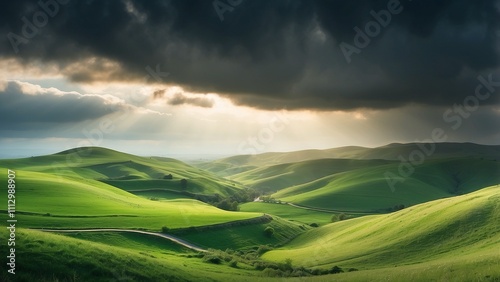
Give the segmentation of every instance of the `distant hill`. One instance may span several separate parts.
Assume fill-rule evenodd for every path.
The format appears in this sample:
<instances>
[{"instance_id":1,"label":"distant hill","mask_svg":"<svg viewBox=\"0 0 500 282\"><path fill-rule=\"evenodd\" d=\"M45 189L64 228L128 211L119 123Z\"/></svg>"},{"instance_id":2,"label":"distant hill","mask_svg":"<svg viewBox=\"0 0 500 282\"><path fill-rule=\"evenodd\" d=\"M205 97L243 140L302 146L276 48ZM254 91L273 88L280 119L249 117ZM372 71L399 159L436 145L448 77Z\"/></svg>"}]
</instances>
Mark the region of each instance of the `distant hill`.
<instances>
[{"instance_id":1,"label":"distant hill","mask_svg":"<svg viewBox=\"0 0 500 282\"><path fill-rule=\"evenodd\" d=\"M435 144L423 143L399 144L395 143L376 148L347 147L324 150L312 150L284 153L271 153L249 156L235 156L199 166L260 191L271 194L274 198L306 207L357 212L387 212L397 205L413 205L441 198L459 195L471 192L483 187L500 183L500 146L492 146L467 143L441 143ZM412 165L413 172L403 177L399 173L402 160L406 161L418 154L425 157L416 165ZM387 173L404 180L399 182L392 187L388 182Z\"/></svg>"},{"instance_id":2,"label":"distant hill","mask_svg":"<svg viewBox=\"0 0 500 282\"><path fill-rule=\"evenodd\" d=\"M159 189L168 189L173 191L204 195L211 195L218 194L222 196L227 196L238 192L242 188L238 184L215 175L209 172L198 169L175 159L155 157L141 157L101 147L81 147L45 156L17 159L0 160L0 166L15 169L47 173L64 177L94 179L129 191ZM187 187L182 187L180 183L180 179L187 179Z\"/></svg>"},{"instance_id":3,"label":"distant hill","mask_svg":"<svg viewBox=\"0 0 500 282\"><path fill-rule=\"evenodd\" d=\"M312 160L329 158L338 159L362 159L366 160L371 159L397 160L400 155L407 158L412 151L418 150L422 147L431 148L435 144L435 148L430 156L425 156L429 159L453 157L481 157L489 159L500 159L500 145L482 145L470 143L437 143L433 144L425 143L410 143L406 144L394 143L389 145L373 148L368 148L355 146L351 146L321 150L306 150L290 152L275 152L252 155L242 155L225 158L210 162L195 165L196 166L222 176L228 176L240 173L259 167L279 164L290 163Z\"/></svg>"},{"instance_id":4,"label":"distant hill","mask_svg":"<svg viewBox=\"0 0 500 282\"><path fill-rule=\"evenodd\" d=\"M392 190L385 177L387 172L398 173L399 163L394 161L385 165L380 161L376 162L372 160L373 165L366 161L359 167L344 165L346 171L337 171L333 169L331 174L309 181L304 175L308 175L308 171L321 172L320 168L315 169L316 161L305 162L306 167L292 172L288 175L281 174L267 179L261 183L257 183L252 187L270 187L261 185L271 185L275 183L286 183L296 178L297 184L280 190L272 195L274 198L304 206L334 210L376 212L387 212L397 205L409 206L441 198L456 196L472 192L484 187L500 183L500 161L463 157L455 158L431 159L416 167L415 172L399 183ZM338 163L340 160L331 160L332 164ZM339 162L344 164L346 159ZM302 184L297 182L308 181ZM331 164L330 168L336 168ZM324 168L325 173L328 168Z\"/></svg>"}]
</instances>

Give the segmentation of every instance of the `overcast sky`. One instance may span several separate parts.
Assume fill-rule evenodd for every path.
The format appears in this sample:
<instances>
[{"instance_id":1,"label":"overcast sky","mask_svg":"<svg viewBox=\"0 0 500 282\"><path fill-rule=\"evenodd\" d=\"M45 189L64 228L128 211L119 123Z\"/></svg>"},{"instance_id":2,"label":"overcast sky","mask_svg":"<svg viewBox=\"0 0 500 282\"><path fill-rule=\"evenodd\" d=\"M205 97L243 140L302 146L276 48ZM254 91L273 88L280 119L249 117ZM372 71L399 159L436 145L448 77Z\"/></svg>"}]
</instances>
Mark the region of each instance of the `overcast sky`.
<instances>
[{"instance_id":1,"label":"overcast sky","mask_svg":"<svg viewBox=\"0 0 500 282\"><path fill-rule=\"evenodd\" d=\"M2 1L0 12L0 134L1 157L28 156L55 152L78 146L98 145L138 154L167 156L208 154L227 155L357 145L373 147L395 142L422 141L432 137L434 128L441 128L446 134L446 141L500 144L500 113L499 22L500 2L491 0L413 1L409 0L315 1L244 0L110 1L43 0L39 1Z\"/></svg>"}]
</instances>

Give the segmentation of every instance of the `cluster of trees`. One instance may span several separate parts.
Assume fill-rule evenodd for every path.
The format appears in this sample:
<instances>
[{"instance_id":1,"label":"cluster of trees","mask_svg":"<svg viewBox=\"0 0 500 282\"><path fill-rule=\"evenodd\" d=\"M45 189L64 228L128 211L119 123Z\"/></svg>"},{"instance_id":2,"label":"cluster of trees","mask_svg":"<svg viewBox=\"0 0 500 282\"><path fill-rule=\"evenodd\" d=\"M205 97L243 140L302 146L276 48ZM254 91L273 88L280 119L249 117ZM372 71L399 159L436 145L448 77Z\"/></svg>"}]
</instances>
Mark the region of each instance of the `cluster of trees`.
<instances>
[{"instance_id":1,"label":"cluster of trees","mask_svg":"<svg viewBox=\"0 0 500 282\"><path fill-rule=\"evenodd\" d=\"M220 194L215 194L215 200L209 201L208 203L217 207L224 210L233 211L239 211L238 205L241 203L250 202L255 198L259 196L259 192L255 190L247 188L240 191L224 199Z\"/></svg>"},{"instance_id":2,"label":"cluster of trees","mask_svg":"<svg viewBox=\"0 0 500 282\"><path fill-rule=\"evenodd\" d=\"M187 191L189 183L187 179L183 178L179 180L179 184L181 189L181 193L193 198L199 200L217 207L224 210L233 211L237 211L239 203L251 202L261 194L256 190L247 188L240 191L226 198L223 197L219 194L207 195L201 194L197 194ZM167 179L169 180L173 179L173 174L163 175L163 179Z\"/></svg>"}]
</instances>

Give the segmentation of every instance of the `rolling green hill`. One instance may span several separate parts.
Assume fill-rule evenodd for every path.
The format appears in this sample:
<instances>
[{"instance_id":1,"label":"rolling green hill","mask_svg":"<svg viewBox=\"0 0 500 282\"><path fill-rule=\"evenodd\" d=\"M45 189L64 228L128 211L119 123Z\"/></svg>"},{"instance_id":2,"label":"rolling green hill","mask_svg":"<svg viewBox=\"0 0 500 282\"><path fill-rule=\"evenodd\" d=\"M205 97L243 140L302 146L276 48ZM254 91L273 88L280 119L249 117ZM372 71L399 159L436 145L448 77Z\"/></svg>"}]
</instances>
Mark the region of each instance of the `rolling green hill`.
<instances>
[{"instance_id":1,"label":"rolling green hill","mask_svg":"<svg viewBox=\"0 0 500 282\"><path fill-rule=\"evenodd\" d=\"M0 275L0 280L5 282L26 281L97 281L222 281L229 281L234 277L242 277L241 281L255 281L256 271L232 268L227 265L220 265L205 263L202 259L191 253L179 252L176 246L170 246L165 242L142 237L133 237L113 234L85 235L75 234L75 238L38 231L22 229L17 229L18 242L16 252L17 263L15 276L2 271ZM6 228L1 228L0 233L3 238L9 235Z\"/></svg>"},{"instance_id":2,"label":"rolling green hill","mask_svg":"<svg viewBox=\"0 0 500 282\"><path fill-rule=\"evenodd\" d=\"M483 187L500 183L500 162L478 158L459 158L457 159L440 159L430 160L415 168L415 172L404 180L396 185L393 191L388 184L384 173L389 172L397 173L399 164L395 163L358 169L337 173L303 184L283 189L272 195L277 199L305 206L335 210L375 212L386 212L396 205L402 204L408 206L433 200L468 193Z\"/></svg>"},{"instance_id":3,"label":"rolling green hill","mask_svg":"<svg viewBox=\"0 0 500 282\"><path fill-rule=\"evenodd\" d=\"M321 150L306 150L290 152L280 152L266 153L254 155L243 155L230 157L210 162L199 164L196 166L203 169L217 174L221 176L229 176L237 174L260 167L280 164L300 162L309 160L324 159L360 159L369 160L374 159L393 160L397 160L400 155L407 158L412 151L416 150L420 150L421 146L428 148L432 148L433 144L423 143L410 143L406 144L395 143L375 148L370 148L351 146ZM431 159L439 158L474 157L479 157L500 160L500 146L496 145L481 145L470 143L434 143L435 147L431 154L426 158Z\"/></svg>"},{"instance_id":4,"label":"rolling green hill","mask_svg":"<svg viewBox=\"0 0 500 282\"><path fill-rule=\"evenodd\" d=\"M99 181L86 179L58 177L45 173L17 170L16 175L17 182L16 197L17 218L22 221L24 227L39 228L100 228L104 227L125 228L142 228L157 231L166 226L173 228L195 226L224 222L260 216L262 214L227 212L198 201L189 199L182 199L166 201L154 201L139 197ZM6 174L0 175L0 181L7 183ZM3 190L2 195L6 198L7 191Z\"/></svg>"},{"instance_id":5,"label":"rolling green hill","mask_svg":"<svg viewBox=\"0 0 500 282\"><path fill-rule=\"evenodd\" d=\"M397 280L405 277L424 281L428 276L431 281L443 277L451 277L457 281L481 280L488 281L497 281L500 277L500 224L500 187L496 185L465 195L424 203L392 214L368 216L334 223L308 231L281 248L263 254L264 259L275 261L282 261L289 257L294 264L322 268L327 268L337 265L343 268L372 269L386 269L375 272L353 274L354 277L368 277L375 274L373 280ZM433 275L417 272L427 268ZM450 268L458 271L454 274L446 273ZM345 274L344 278L350 278L349 274Z\"/></svg>"},{"instance_id":6,"label":"rolling green hill","mask_svg":"<svg viewBox=\"0 0 500 282\"><path fill-rule=\"evenodd\" d=\"M16 201L17 218L22 221L24 227L37 228L138 228L157 231L163 227L176 228L206 225L257 217L263 213L240 213L224 211L199 201L187 198L190 193L229 195L240 192L241 188L228 181L175 160L139 157L107 149L93 147L69 150L54 155L10 160L0 160L0 168L16 170ZM147 191L153 187L175 195L185 195L171 200L155 201L129 193L126 189ZM1 173L0 182L7 183L7 173ZM180 178L188 179L186 188L181 187ZM161 179L167 174L172 174L174 179ZM0 193L6 198L6 188Z\"/></svg>"},{"instance_id":7,"label":"rolling green hill","mask_svg":"<svg viewBox=\"0 0 500 282\"><path fill-rule=\"evenodd\" d=\"M28 171L46 173L75 179L98 180L126 190L165 189L175 192L188 192L193 194L210 195L218 194L222 196L227 196L241 192L241 186L234 182L221 178L210 173L193 167L174 159L136 156L100 147L83 147L65 151L51 155L20 159L0 160L0 167ZM181 187L180 179L187 179L187 187ZM172 175L172 179L166 179L168 175Z\"/></svg>"},{"instance_id":8,"label":"rolling green hill","mask_svg":"<svg viewBox=\"0 0 500 282\"><path fill-rule=\"evenodd\" d=\"M395 163L395 161L377 160L364 160L342 159L320 159L316 160L282 164L257 168L232 176L232 179L252 188L265 192L277 191L289 187L307 183L321 178L343 172L364 168L369 168L382 166Z\"/></svg>"}]
</instances>

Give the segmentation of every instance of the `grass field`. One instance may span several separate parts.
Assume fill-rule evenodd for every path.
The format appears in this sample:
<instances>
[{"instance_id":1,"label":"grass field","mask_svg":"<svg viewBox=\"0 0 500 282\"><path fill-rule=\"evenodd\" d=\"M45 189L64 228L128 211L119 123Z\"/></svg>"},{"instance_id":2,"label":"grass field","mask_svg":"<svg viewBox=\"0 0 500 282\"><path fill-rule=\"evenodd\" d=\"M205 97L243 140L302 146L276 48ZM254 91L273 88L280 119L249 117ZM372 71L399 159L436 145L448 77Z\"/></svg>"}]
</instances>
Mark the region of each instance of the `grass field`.
<instances>
[{"instance_id":1,"label":"grass field","mask_svg":"<svg viewBox=\"0 0 500 282\"><path fill-rule=\"evenodd\" d=\"M224 250L228 248L233 249L242 249L255 248L261 245L273 245L282 244L287 242L310 228L310 227L303 224L293 224L276 216L271 222L264 224L242 226L220 229L212 231L206 231L198 233L193 233L186 235L180 237L198 245L204 247ZM274 234L271 236L267 236L263 233L266 227L270 227L274 229Z\"/></svg>"},{"instance_id":2,"label":"grass field","mask_svg":"<svg viewBox=\"0 0 500 282\"><path fill-rule=\"evenodd\" d=\"M309 210L293 207L285 204L281 204L258 202L251 202L240 205L240 211L247 212L264 212L278 216L288 220L306 224L308 225L313 223L322 224L330 223L333 213L323 212Z\"/></svg>"},{"instance_id":3,"label":"grass field","mask_svg":"<svg viewBox=\"0 0 500 282\"><path fill-rule=\"evenodd\" d=\"M307 150L288 152L273 152L254 155L244 155L234 156L196 165L205 170L210 171L222 176L230 176L244 172L256 168L281 164L294 163L312 160L323 159L357 159L372 160L376 159L381 160L398 160L398 156L409 156L410 153L416 150L421 150L417 143L412 143L404 144L395 143L375 148L370 148L355 146L350 146L321 150ZM436 144L423 144L427 149L431 149L435 145L433 152L428 158L429 159L466 157L465 158L475 157L489 159L500 159L500 146L496 145L489 146L470 143L438 143Z\"/></svg>"},{"instance_id":4,"label":"grass field","mask_svg":"<svg viewBox=\"0 0 500 282\"><path fill-rule=\"evenodd\" d=\"M388 171L397 172L397 164L391 164L358 169L334 174L303 184L280 190L272 196L283 201L291 202L305 206L348 211L387 212L396 205L402 204L409 206L441 198L450 197L471 192L480 188L500 183L500 162L496 161L477 158L461 158L457 159L442 159L430 160L417 167L414 173L402 183L398 183L393 192L383 175Z\"/></svg>"},{"instance_id":5,"label":"grass field","mask_svg":"<svg viewBox=\"0 0 500 282\"><path fill-rule=\"evenodd\" d=\"M500 275L500 270L496 267L500 262L500 193L500 188L496 185L466 195L424 203L392 214L367 216L330 224L304 233L280 249L268 252L262 257L269 260L280 261L289 258L299 265L321 267L325 268L337 265L347 268L370 269L419 264L429 262L445 264L455 260L474 265L483 264L482 268L491 268L491 275ZM473 272L473 267L465 269Z\"/></svg>"},{"instance_id":6,"label":"grass field","mask_svg":"<svg viewBox=\"0 0 500 282\"><path fill-rule=\"evenodd\" d=\"M152 251L153 245L159 248L165 246L164 242L152 242L148 239L124 237L119 235L111 235L107 236L102 234L97 237L93 235L80 239L73 238L55 234L50 234L31 230L17 229L16 254L17 265L15 279L4 270L0 275L1 281L144 281L227 281L235 277L243 277L243 281L251 281L252 276L259 275L254 271L232 268L226 265L216 265L203 262L200 258L194 257L186 253L178 253L172 254L169 246L167 251ZM6 228L1 228L0 233L4 239L8 235Z\"/></svg>"},{"instance_id":7,"label":"grass field","mask_svg":"<svg viewBox=\"0 0 500 282\"><path fill-rule=\"evenodd\" d=\"M155 231L159 231L163 226L174 228L205 225L256 217L262 215L257 213L241 213L224 211L199 201L188 199L181 199L165 201L154 201L139 197L96 180L70 177L60 177L45 173L16 170L17 187L16 193L18 217L23 223L23 227L40 228L100 228L104 227L123 228L142 228ZM0 181L7 183L7 174L0 174ZM6 199L7 191L3 190L2 194Z\"/></svg>"},{"instance_id":8,"label":"grass field","mask_svg":"<svg viewBox=\"0 0 500 282\"><path fill-rule=\"evenodd\" d=\"M241 185L188 165L176 159L148 157L141 157L99 147L84 147L70 150L51 155L20 159L0 160L0 167L26 171L41 172L66 178L92 180L98 180L123 189L141 189L162 188L187 191L193 193L212 195L216 193L225 196L237 193L242 189ZM187 187L183 189L180 183L180 179L187 179ZM164 179L171 174L173 179Z\"/></svg>"},{"instance_id":9,"label":"grass field","mask_svg":"<svg viewBox=\"0 0 500 282\"><path fill-rule=\"evenodd\" d=\"M389 157L406 152L413 145L392 144L375 150L351 146L343 151L330 151L345 159L314 159L283 164L287 160L302 158L310 152L313 158L324 152L309 151L292 154L270 153L263 160L252 156L237 156L228 160L241 162L241 169L226 160L215 164L228 180L173 159L140 157L101 148L86 148L84 156L75 149L48 156L11 160L0 160L0 183L7 183L7 168L16 171L16 220L16 248L17 272L15 280L2 270L1 281L276 281L277 277L295 275L300 277L279 279L289 281L500 281L500 167L495 155L498 146L485 146L473 153L466 151L478 145L448 145L438 154L417 167L414 173L392 191L386 183L384 172L397 170L398 163ZM353 214L348 219L330 224L333 213L300 208L285 204L254 202L239 204L240 212L229 212L190 198L200 195L225 197L242 193L247 185L265 191L280 190L273 194L274 198L308 207L327 209ZM165 226L171 229L188 228L184 230L170 230L173 235L204 248L218 249L201 254L165 239L143 234L114 232L51 234L25 228L85 229L92 228L142 229L158 232ZM234 223L208 229L188 227L211 225L261 217L264 213L272 216L274 220L254 221L250 224ZM358 270L334 275L324 275L334 266ZM387 214L393 205L405 204L405 209ZM0 230L3 239L8 235L4 220ZM182 187L179 181L184 178L188 180L188 187ZM271 236L264 231L270 227L275 231ZM222 258L217 262L208 262L207 258ZM7 190L3 189L0 196L7 199ZM382 157L376 160L365 159L372 156ZM448 154L456 154L458 158L448 158ZM260 162L264 160L269 161L265 167ZM379 214L363 216L363 212ZM311 223L320 224L315 229ZM292 266L285 264L289 258Z\"/></svg>"}]
</instances>

